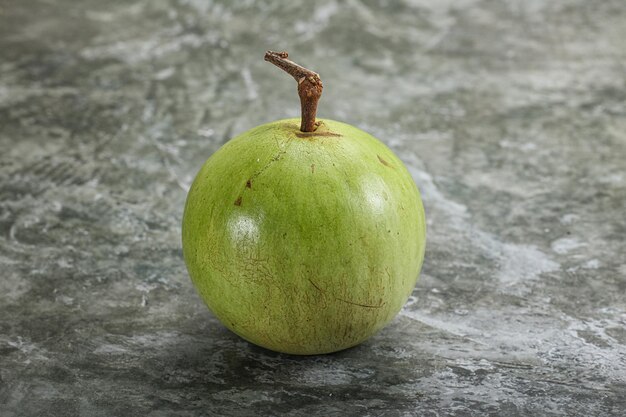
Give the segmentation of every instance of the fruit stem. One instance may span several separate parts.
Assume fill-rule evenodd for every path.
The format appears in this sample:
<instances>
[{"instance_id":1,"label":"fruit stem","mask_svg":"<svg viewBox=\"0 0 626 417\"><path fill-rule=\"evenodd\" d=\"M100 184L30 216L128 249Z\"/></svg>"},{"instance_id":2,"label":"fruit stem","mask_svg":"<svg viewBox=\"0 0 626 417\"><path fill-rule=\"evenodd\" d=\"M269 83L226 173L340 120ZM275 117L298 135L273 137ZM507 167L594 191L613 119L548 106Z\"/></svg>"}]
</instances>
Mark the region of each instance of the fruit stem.
<instances>
[{"instance_id":1,"label":"fruit stem","mask_svg":"<svg viewBox=\"0 0 626 417\"><path fill-rule=\"evenodd\" d=\"M282 69L294 77L298 84L298 92L301 104L301 125L300 130L303 132L313 132L319 124L315 120L318 102L321 96L323 87L322 82L318 74L308 69L303 67L288 59L288 52L281 52L267 51L264 59Z\"/></svg>"}]
</instances>

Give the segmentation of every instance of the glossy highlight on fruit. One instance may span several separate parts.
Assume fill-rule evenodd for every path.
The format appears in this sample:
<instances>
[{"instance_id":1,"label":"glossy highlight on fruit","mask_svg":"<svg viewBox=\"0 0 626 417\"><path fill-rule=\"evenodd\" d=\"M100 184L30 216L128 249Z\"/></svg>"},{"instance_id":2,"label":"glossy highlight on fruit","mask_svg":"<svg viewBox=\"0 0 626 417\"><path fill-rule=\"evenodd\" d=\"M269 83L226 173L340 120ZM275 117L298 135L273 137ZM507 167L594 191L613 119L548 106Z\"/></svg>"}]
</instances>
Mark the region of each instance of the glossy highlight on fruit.
<instances>
[{"instance_id":1,"label":"glossy highlight on fruit","mask_svg":"<svg viewBox=\"0 0 626 417\"><path fill-rule=\"evenodd\" d=\"M419 191L401 160L380 141L355 127L331 120L321 120L314 132L301 132L299 119L288 119L259 126L231 140L208 159L198 174L188 194L183 221L183 253L192 281L209 308L225 326L248 341L272 350L294 354L317 354L333 352L359 344L383 327L399 312L414 288L423 260L425 245L425 218Z\"/></svg>"}]
</instances>

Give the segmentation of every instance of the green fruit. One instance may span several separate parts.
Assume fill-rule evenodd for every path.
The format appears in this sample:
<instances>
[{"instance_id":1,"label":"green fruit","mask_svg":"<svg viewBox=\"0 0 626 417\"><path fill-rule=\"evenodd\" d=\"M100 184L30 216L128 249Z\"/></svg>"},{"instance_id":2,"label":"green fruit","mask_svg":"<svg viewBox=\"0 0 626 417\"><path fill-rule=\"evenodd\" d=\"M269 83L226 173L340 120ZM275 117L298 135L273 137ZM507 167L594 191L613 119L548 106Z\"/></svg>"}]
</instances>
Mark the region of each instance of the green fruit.
<instances>
[{"instance_id":1,"label":"green fruit","mask_svg":"<svg viewBox=\"0 0 626 417\"><path fill-rule=\"evenodd\" d=\"M419 191L401 160L374 137L350 125L330 120L315 121L315 106L305 108L306 85L309 80L321 92L320 77L303 80L298 72L299 91L303 90L303 118L277 121L254 128L230 141L207 160L191 186L185 206L182 233L184 259L193 282L209 308L225 326L248 341L272 350L295 354L317 354L333 352L353 346L367 339L391 320L403 306L413 289L423 261L425 242L425 218ZM287 53L278 53L283 69L293 63L285 59ZM309 71L298 66L297 71Z\"/></svg>"},{"instance_id":2,"label":"green fruit","mask_svg":"<svg viewBox=\"0 0 626 417\"><path fill-rule=\"evenodd\" d=\"M337 351L360 343L380 329L396 315L412 292L422 263L425 244L425 226L424 213L418 190L404 165L387 147L370 135L349 125L325 119L314 133L300 132L298 119L275 122L257 127L228 142L207 161L197 176L188 194L183 223L183 241L184 257L194 284L211 311L230 329L248 341L273 350L297 354L313 354Z\"/></svg>"}]
</instances>

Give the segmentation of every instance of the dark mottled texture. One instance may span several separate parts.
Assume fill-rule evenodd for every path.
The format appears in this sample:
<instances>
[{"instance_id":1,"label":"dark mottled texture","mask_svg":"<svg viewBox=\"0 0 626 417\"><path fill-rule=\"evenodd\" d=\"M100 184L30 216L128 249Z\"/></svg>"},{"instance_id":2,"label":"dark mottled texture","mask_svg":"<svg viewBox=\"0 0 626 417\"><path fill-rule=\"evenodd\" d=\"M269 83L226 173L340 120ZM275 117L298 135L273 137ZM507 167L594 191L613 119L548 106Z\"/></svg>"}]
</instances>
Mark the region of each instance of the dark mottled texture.
<instances>
[{"instance_id":1,"label":"dark mottled texture","mask_svg":"<svg viewBox=\"0 0 626 417\"><path fill-rule=\"evenodd\" d=\"M171 416L211 415L232 416L284 415L303 416L480 416L485 415L624 416L626 403L626 4L623 0L505 1L490 0L277 2L176 0L110 1L2 0L0 7L0 406L1 416ZM429 220L428 245L423 275L409 304L390 326L360 347L329 356L292 358L253 347L222 328L194 292L181 258L180 223L186 188L204 160L231 136L261 123L299 114L294 82L262 60L265 49L288 50L297 61L321 73L325 88L318 115L349 122L381 138L403 158L421 189Z\"/></svg>"}]
</instances>

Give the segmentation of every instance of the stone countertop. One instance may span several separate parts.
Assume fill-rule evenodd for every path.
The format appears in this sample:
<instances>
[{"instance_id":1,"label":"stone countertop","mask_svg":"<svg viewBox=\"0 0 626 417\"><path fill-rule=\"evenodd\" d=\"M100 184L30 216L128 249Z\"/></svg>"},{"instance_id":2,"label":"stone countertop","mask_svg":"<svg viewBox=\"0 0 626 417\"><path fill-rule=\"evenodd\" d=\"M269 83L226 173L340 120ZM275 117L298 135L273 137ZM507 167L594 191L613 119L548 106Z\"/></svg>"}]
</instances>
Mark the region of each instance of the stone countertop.
<instances>
[{"instance_id":1,"label":"stone countertop","mask_svg":"<svg viewBox=\"0 0 626 417\"><path fill-rule=\"evenodd\" d=\"M386 416L623 416L626 412L626 38L626 5L622 0L514 1L483 0L328 2L237 2L186 0L128 1L6 0L0 4L0 406L1 416L193 416L197 415ZM264 122L299 115L294 80L262 60L265 49L288 50L295 60L321 73L325 88L318 115L351 123L379 137L404 160L422 192L428 219L428 246L422 275L408 304L390 325L363 345L336 354L313 357L290 357L254 347L223 328L195 294L181 257L180 226L186 190L203 161L232 136Z\"/></svg>"}]
</instances>

